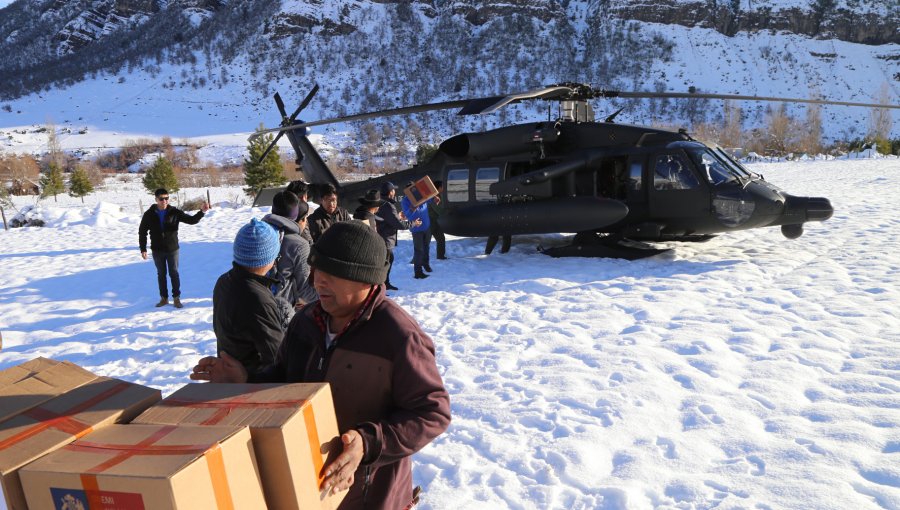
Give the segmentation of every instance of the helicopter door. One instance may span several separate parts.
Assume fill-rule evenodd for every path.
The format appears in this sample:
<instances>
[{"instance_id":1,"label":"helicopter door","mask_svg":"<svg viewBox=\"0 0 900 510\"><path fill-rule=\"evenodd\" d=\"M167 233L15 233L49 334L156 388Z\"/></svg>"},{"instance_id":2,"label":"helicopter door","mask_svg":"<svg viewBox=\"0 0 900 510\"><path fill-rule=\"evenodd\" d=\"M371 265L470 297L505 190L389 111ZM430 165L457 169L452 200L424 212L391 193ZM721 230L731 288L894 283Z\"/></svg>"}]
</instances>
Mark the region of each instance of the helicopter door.
<instances>
[{"instance_id":1,"label":"helicopter door","mask_svg":"<svg viewBox=\"0 0 900 510\"><path fill-rule=\"evenodd\" d=\"M691 234L691 227L684 224L684 220L694 220L689 224L694 225L698 218L704 218L710 214L710 194L705 184L698 178L694 168L682 153L674 153L658 154L650 158L651 168L651 178L646 181L650 194L650 214L664 226L665 233L677 235Z\"/></svg>"}]
</instances>

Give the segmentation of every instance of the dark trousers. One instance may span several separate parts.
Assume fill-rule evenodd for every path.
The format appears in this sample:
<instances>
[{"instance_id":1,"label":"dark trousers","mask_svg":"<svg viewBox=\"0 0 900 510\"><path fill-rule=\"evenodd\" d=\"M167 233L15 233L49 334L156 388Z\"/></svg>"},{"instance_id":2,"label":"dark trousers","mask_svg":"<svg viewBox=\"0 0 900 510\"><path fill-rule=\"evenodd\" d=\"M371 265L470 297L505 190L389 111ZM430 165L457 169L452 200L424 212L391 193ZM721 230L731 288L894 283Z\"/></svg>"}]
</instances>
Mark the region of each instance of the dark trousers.
<instances>
[{"instance_id":1,"label":"dark trousers","mask_svg":"<svg viewBox=\"0 0 900 510\"><path fill-rule=\"evenodd\" d=\"M431 237L434 237L436 244L436 256L438 259L442 259L446 257L445 246L445 237L444 233L438 224L436 220L432 220L429 232L429 238L428 243L430 244Z\"/></svg>"},{"instance_id":2,"label":"dark trousers","mask_svg":"<svg viewBox=\"0 0 900 510\"><path fill-rule=\"evenodd\" d=\"M389 248L388 247L387 254L388 258L389 266L385 281L385 284L390 284L390 274L394 260L393 247Z\"/></svg>"},{"instance_id":3,"label":"dark trousers","mask_svg":"<svg viewBox=\"0 0 900 510\"><path fill-rule=\"evenodd\" d=\"M178 270L179 250L171 252L166 252L152 251L152 255L157 271L158 283L160 296L163 298L168 298L167 278L167 266L172 285L172 295L174 299L180 297L180 278Z\"/></svg>"},{"instance_id":4,"label":"dark trousers","mask_svg":"<svg viewBox=\"0 0 900 510\"><path fill-rule=\"evenodd\" d=\"M416 273L422 273L423 267L427 266L430 267L429 247L430 241L429 231L425 230L426 231L414 232L412 233L414 248L414 254L413 259L414 269Z\"/></svg>"}]
</instances>

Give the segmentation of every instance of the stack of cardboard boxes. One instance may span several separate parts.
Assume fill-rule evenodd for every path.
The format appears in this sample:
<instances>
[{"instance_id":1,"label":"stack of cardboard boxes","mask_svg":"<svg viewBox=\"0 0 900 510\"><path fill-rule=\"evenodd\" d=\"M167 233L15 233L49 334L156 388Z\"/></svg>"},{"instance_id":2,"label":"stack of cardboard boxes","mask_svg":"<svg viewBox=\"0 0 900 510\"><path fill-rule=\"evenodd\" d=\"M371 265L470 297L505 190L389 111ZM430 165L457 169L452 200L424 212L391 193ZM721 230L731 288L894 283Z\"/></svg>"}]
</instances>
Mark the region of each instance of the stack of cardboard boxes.
<instances>
[{"instance_id":1,"label":"stack of cardboard boxes","mask_svg":"<svg viewBox=\"0 0 900 510\"><path fill-rule=\"evenodd\" d=\"M330 390L327 384L246 385L217 384L189 384L162 401L159 390L92 374L70 363L40 358L0 372L0 478L7 507L11 510L77 509L90 510L203 509L335 509L346 493L329 496L320 490L322 469L341 449Z\"/></svg>"}]
</instances>

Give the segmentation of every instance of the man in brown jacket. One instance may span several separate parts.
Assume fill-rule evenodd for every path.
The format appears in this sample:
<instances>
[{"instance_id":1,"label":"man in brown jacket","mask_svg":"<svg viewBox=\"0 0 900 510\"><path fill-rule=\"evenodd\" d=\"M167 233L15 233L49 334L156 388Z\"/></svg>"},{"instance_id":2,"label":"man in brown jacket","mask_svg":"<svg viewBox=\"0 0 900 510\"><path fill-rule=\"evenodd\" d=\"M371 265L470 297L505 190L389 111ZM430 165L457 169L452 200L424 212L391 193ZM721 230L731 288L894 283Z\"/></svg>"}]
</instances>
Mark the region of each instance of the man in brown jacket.
<instances>
[{"instance_id":1,"label":"man in brown jacket","mask_svg":"<svg viewBox=\"0 0 900 510\"><path fill-rule=\"evenodd\" d=\"M403 509L413 500L411 456L447 429L450 421L449 397L437 368L433 342L412 317L385 295L383 283L388 267L384 242L371 228L360 222L340 222L330 227L311 249L310 263L319 300L308 305L294 315L273 365L263 371L248 374L241 365L226 354L201 359L191 375L192 379L220 382L330 382L344 451L325 468L324 488L336 492L350 488L339 509Z\"/></svg>"}]
</instances>

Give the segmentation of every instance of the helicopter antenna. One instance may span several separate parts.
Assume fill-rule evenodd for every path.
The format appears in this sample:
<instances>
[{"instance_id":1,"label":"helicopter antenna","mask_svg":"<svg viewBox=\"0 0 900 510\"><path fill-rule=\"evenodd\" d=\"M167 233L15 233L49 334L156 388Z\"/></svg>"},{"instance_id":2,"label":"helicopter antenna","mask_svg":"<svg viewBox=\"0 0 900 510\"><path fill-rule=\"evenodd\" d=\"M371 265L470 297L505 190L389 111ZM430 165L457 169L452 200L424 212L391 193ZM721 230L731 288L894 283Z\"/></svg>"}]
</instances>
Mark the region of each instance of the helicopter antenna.
<instances>
[{"instance_id":1,"label":"helicopter antenna","mask_svg":"<svg viewBox=\"0 0 900 510\"><path fill-rule=\"evenodd\" d=\"M619 115L625 108L626 107L622 107L604 119L604 122L609 123L614 123L614 121L615 117Z\"/></svg>"}]
</instances>

